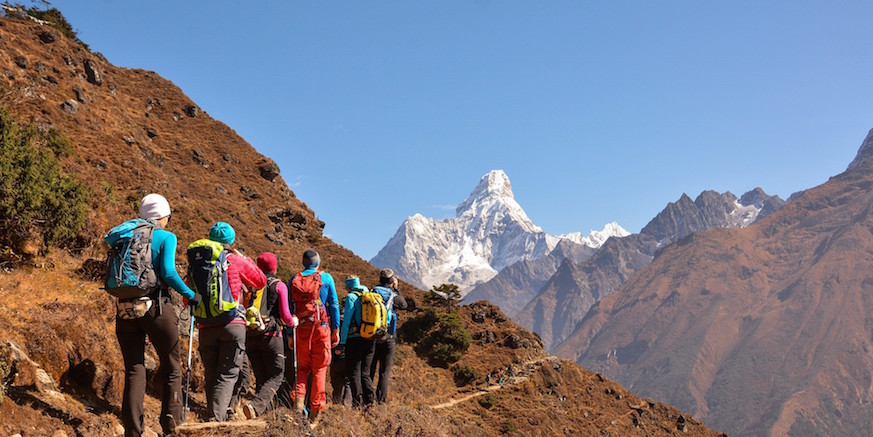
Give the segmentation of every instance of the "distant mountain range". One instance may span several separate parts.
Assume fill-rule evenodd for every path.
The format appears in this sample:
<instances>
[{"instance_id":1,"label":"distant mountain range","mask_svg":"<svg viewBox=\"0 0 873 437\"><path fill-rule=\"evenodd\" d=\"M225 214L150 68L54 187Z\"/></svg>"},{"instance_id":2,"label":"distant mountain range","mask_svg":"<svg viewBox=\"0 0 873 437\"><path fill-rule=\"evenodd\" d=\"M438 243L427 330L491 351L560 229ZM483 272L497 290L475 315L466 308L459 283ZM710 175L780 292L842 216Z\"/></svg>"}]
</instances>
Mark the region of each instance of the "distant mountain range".
<instances>
[{"instance_id":1,"label":"distant mountain range","mask_svg":"<svg viewBox=\"0 0 873 437\"><path fill-rule=\"evenodd\" d=\"M519 324L538 333L549 351L570 335L591 306L601 298L614 292L637 271L650 263L658 250L692 233L714 228L731 228L744 227L780 208L785 202L777 196L767 195L762 189L757 188L738 198L731 193L703 192L694 200L684 194L675 202L671 203L644 227L639 234L607 240L597 251L555 251L540 259L507 267L490 281L478 286L467 296L466 301L488 300L500 306Z\"/></svg>"},{"instance_id":2,"label":"distant mountain range","mask_svg":"<svg viewBox=\"0 0 873 437\"><path fill-rule=\"evenodd\" d=\"M403 279L426 290L434 285L449 282L459 285L465 293L475 286L492 278L505 268L518 262L539 259L552 252L562 242L582 247L567 251L583 251L599 247L611 236L621 237L630 234L615 223L610 223L601 231L594 231L586 235L579 233L555 236L546 233L532 222L514 197L509 177L501 170L494 170L483 176L474 190L457 208L455 217L439 220L417 214L407 219L385 246L370 262L380 268L391 268Z\"/></svg>"},{"instance_id":3,"label":"distant mountain range","mask_svg":"<svg viewBox=\"0 0 873 437\"><path fill-rule=\"evenodd\" d=\"M873 129L846 171L819 186L806 190L781 209L762 219L746 229L715 230L691 235L657 253L652 263L633 276L619 291L598 301L555 351L561 356L575 358L581 365L615 378L642 394L671 403L705 418L710 424L733 435L869 435L873 404L873 193Z\"/></svg>"}]
</instances>

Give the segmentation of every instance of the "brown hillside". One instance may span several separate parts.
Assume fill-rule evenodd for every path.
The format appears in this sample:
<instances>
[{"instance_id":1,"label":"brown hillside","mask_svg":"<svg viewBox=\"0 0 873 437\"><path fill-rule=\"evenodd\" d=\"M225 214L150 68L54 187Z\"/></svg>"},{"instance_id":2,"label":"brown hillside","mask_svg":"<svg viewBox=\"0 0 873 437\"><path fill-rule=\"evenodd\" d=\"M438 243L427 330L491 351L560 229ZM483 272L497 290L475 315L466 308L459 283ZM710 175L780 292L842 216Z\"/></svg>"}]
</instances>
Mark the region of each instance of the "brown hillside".
<instances>
[{"instance_id":1,"label":"brown hillside","mask_svg":"<svg viewBox=\"0 0 873 437\"><path fill-rule=\"evenodd\" d=\"M662 252L651 265L637 274L620 291L599 301L557 353L578 358L580 364L603 372L643 394L673 404L706 418L708 422L737 435L868 435L873 418L873 339L873 293L873 161L868 161L807 192L781 210L745 230L713 230L688 237Z\"/></svg>"},{"instance_id":2,"label":"brown hillside","mask_svg":"<svg viewBox=\"0 0 873 437\"><path fill-rule=\"evenodd\" d=\"M69 250L55 250L24 265L4 263L0 276L0 381L5 390L0 405L0 435L51 435L58 429L69 435L116 435L123 374L120 354L114 333L114 303L82 269L87 259L104 257L99 238L113 225L134 216L137 200L147 192L161 192L175 209L170 226L183 245L205 236L213 221L225 220L237 228L238 246L252 256L267 249L278 254L284 270L295 270L302 250L313 246L323 254L324 268L339 278L355 272L371 285L379 271L348 250L322 236L323 223L291 192L270 162L224 124L203 113L179 88L152 72L115 67L47 26L0 18L0 104L20 122L61 129L72 140L77 152L63 162L65 170L81 178L95 190L87 229ZM487 408L475 400L437 409L432 407L478 392L469 386L456 388L452 370L432 366L408 344L399 344L393 375L391 402L366 414L335 406L327 410L321 435L560 435L665 435L684 429L691 435L715 435L699 422L671 407L644 402L617 386L571 364L549 360L536 336L513 325L499 310L483 302L461 308L462 321L474 340L457 366L465 366L480 377L473 383L482 385L484 373L513 369L514 381L493 393ZM284 409L249 427L242 423L227 431L193 430L184 435L296 435L301 429ZM203 409L202 372L195 352L192 383L192 423ZM156 430L159 405L151 391L146 401L146 425ZM422 291L406 287L401 291L416 302L424 302ZM412 314L402 313L401 324Z\"/></svg>"}]
</instances>

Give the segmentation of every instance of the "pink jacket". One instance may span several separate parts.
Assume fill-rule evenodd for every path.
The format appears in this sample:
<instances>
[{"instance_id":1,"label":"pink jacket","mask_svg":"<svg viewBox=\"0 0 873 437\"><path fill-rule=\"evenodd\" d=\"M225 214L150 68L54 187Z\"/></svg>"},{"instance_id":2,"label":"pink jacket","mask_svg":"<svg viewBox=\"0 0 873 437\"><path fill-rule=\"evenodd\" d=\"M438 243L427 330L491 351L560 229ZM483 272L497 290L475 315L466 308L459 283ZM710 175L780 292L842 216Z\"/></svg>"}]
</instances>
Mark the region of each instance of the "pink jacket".
<instances>
[{"instance_id":1,"label":"pink jacket","mask_svg":"<svg viewBox=\"0 0 873 437\"><path fill-rule=\"evenodd\" d=\"M257 266L253 260L230 253L227 258L229 263L228 272L228 279L232 294L235 300L240 301L243 290L243 284L253 289L260 289L266 287L266 276Z\"/></svg>"},{"instance_id":2,"label":"pink jacket","mask_svg":"<svg viewBox=\"0 0 873 437\"><path fill-rule=\"evenodd\" d=\"M243 290L243 284L253 289L259 289L266 286L266 275L259 269L254 261L248 258L239 256L233 253L229 253L227 259L229 264L228 269L228 280L233 298L240 303ZM238 317L229 323L233 324L246 324L242 314Z\"/></svg>"}]
</instances>

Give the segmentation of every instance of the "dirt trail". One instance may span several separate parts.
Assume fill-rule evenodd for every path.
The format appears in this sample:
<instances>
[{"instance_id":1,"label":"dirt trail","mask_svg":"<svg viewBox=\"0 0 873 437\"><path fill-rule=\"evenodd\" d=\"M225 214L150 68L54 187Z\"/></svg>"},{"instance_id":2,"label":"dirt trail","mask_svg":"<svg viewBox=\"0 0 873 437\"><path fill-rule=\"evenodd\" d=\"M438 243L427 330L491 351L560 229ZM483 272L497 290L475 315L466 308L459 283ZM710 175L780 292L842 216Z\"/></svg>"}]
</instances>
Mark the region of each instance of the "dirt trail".
<instances>
[{"instance_id":1,"label":"dirt trail","mask_svg":"<svg viewBox=\"0 0 873 437\"><path fill-rule=\"evenodd\" d=\"M480 388L475 392L460 398L454 398L446 402L430 406L433 409L442 409L452 407L460 403L486 394L491 392L500 390L507 387L518 384L527 380L529 376L541 367L546 361L558 360L558 358L551 356L527 361L522 364L522 370L517 374L507 378L503 385L490 385L484 388Z\"/></svg>"},{"instance_id":2,"label":"dirt trail","mask_svg":"<svg viewBox=\"0 0 873 437\"><path fill-rule=\"evenodd\" d=\"M195 423L190 423L179 425L176 431L183 435L194 432L202 431L221 432L225 432L246 430L253 431L266 429L267 423L262 420L248 420L244 421L215 422Z\"/></svg>"}]
</instances>

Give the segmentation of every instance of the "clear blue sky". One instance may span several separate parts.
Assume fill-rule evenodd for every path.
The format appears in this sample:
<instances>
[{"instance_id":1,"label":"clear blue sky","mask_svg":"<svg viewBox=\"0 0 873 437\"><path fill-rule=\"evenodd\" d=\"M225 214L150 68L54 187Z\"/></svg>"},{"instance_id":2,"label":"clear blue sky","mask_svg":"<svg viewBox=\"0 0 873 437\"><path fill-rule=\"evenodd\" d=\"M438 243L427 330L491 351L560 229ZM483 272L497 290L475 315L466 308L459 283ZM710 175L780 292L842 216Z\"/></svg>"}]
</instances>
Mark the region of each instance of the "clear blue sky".
<instances>
[{"instance_id":1,"label":"clear blue sky","mask_svg":"<svg viewBox=\"0 0 873 437\"><path fill-rule=\"evenodd\" d=\"M293 190L327 223L326 234L365 258L373 257L409 214L448 217L487 171L500 167L510 176L516 197L534 221L552 234L589 230L615 220L634 233L684 191L693 197L705 188L740 193L758 186L783 197L821 183L845 169L873 122L873 1L726 1L575 1L303 2L299 1L52 1L80 32L80 37L116 65L152 70L173 81L212 116L228 124L264 154L276 159ZM313 165L313 156L322 156L322 165Z\"/></svg>"}]
</instances>

